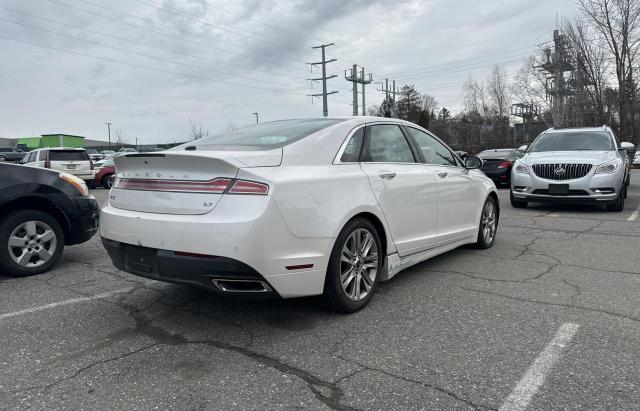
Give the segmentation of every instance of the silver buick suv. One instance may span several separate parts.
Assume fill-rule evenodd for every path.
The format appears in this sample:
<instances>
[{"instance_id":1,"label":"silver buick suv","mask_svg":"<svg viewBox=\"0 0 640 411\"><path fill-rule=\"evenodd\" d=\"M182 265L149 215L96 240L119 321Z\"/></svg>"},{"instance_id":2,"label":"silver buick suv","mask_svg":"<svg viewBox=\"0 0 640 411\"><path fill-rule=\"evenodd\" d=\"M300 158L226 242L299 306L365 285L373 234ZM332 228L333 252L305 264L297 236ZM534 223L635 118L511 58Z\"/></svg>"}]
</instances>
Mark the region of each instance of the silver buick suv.
<instances>
[{"instance_id":1,"label":"silver buick suv","mask_svg":"<svg viewBox=\"0 0 640 411\"><path fill-rule=\"evenodd\" d=\"M619 143L611 129L605 126L596 128L549 129L540 134L529 147L521 147L527 150L525 155L516 161L512 169L510 198L513 208L526 207L528 202L560 202L605 204L609 211L623 211L627 188L628 171L623 159L623 151L633 152L635 148L631 143Z\"/></svg>"}]
</instances>

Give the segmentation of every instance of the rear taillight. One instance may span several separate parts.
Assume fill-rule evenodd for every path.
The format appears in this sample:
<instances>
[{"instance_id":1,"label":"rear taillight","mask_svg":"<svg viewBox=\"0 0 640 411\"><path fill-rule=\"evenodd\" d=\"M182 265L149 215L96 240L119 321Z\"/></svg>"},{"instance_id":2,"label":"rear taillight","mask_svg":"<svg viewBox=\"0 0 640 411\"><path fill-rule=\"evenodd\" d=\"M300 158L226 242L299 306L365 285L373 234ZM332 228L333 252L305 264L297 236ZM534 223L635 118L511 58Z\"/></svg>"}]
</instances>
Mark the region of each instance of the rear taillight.
<instances>
[{"instance_id":1,"label":"rear taillight","mask_svg":"<svg viewBox=\"0 0 640 411\"><path fill-rule=\"evenodd\" d=\"M118 189L149 191L181 192L194 193L209 193L220 194L224 193L233 194L243 194L264 195L268 194L269 188L267 184L257 182L242 180L234 180L227 178L218 178L205 182L199 181L169 180L118 178L113 186Z\"/></svg>"},{"instance_id":2,"label":"rear taillight","mask_svg":"<svg viewBox=\"0 0 640 411\"><path fill-rule=\"evenodd\" d=\"M227 178L219 178L205 182L199 181L182 181L142 179L137 179L119 178L116 182L116 188L121 189L153 191L180 192L211 193L223 193L228 187L232 180Z\"/></svg>"},{"instance_id":3,"label":"rear taillight","mask_svg":"<svg viewBox=\"0 0 640 411\"><path fill-rule=\"evenodd\" d=\"M498 168L507 168L511 167L513 163L509 161L503 161L505 162L501 162L498 166Z\"/></svg>"},{"instance_id":4,"label":"rear taillight","mask_svg":"<svg viewBox=\"0 0 640 411\"><path fill-rule=\"evenodd\" d=\"M230 194L245 194L264 195L268 194L269 186L265 184L257 182L242 180L236 180L234 184L231 187L228 192Z\"/></svg>"}]
</instances>

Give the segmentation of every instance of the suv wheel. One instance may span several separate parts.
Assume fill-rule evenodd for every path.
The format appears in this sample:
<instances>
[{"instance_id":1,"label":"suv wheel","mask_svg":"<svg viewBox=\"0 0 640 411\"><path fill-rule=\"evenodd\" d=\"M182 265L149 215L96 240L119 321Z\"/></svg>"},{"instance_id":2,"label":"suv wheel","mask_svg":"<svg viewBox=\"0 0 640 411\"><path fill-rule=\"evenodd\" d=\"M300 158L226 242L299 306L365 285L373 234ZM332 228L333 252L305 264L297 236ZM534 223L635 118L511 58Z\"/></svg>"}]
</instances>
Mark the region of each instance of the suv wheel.
<instances>
[{"instance_id":1,"label":"suv wheel","mask_svg":"<svg viewBox=\"0 0 640 411\"><path fill-rule=\"evenodd\" d=\"M6 157L4 155L0 155L0 162L2 162L6 161Z\"/></svg>"},{"instance_id":2,"label":"suv wheel","mask_svg":"<svg viewBox=\"0 0 640 411\"><path fill-rule=\"evenodd\" d=\"M526 208L528 203L526 201L522 201L516 200L513 194L513 192L514 191L510 190L510 202L513 208Z\"/></svg>"},{"instance_id":3,"label":"suv wheel","mask_svg":"<svg viewBox=\"0 0 640 411\"><path fill-rule=\"evenodd\" d=\"M607 211L620 212L622 212L624 209L626 186L625 187L623 183L622 191L619 194L616 200L612 203L607 205Z\"/></svg>"},{"instance_id":4,"label":"suv wheel","mask_svg":"<svg viewBox=\"0 0 640 411\"><path fill-rule=\"evenodd\" d=\"M58 221L48 214L37 210L22 210L15 213L10 217L0 223L0 269L5 273L15 276L26 276L38 274L45 272L58 262L64 247L64 234Z\"/></svg>"},{"instance_id":5,"label":"suv wheel","mask_svg":"<svg viewBox=\"0 0 640 411\"><path fill-rule=\"evenodd\" d=\"M349 222L338 235L332 251L325 281L324 296L330 307L339 312L350 313L357 311L367 305L373 296L378 284L385 253L383 249L379 235L372 223L365 219L358 218Z\"/></svg>"}]
</instances>

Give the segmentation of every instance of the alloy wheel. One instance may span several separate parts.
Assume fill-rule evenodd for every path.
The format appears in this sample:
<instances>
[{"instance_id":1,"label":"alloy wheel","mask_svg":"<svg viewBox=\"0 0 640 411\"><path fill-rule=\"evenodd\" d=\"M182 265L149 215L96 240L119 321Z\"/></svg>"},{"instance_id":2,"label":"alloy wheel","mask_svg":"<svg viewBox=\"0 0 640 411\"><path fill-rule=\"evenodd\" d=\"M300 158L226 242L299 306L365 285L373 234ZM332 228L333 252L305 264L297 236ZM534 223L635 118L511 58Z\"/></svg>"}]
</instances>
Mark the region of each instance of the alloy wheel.
<instances>
[{"instance_id":1,"label":"alloy wheel","mask_svg":"<svg viewBox=\"0 0 640 411\"><path fill-rule=\"evenodd\" d=\"M379 262L378 251L376 241L372 233L366 229L362 228L358 228L350 234L345 243L342 250L340 264L340 281L345 294L351 301L360 301L366 298L374 285L376 279Z\"/></svg>"},{"instance_id":2,"label":"alloy wheel","mask_svg":"<svg viewBox=\"0 0 640 411\"><path fill-rule=\"evenodd\" d=\"M29 268L38 267L48 262L53 256L56 250L57 244L57 238L53 229L47 224L41 221L26 221L17 226L10 234L8 243L9 255L14 262L20 266Z\"/></svg>"},{"instance_id":3,"label":"alloy wheel","mask_svg":"<svg viewBox=\"0 0 640 411\"><path fill-rule=\"evenodd\" d=\"M496 211L493 202L487 201L484 206L481 219L483 240L488 244L491 244L494 238L496 230Z\"/></svg>"}]
</instances>

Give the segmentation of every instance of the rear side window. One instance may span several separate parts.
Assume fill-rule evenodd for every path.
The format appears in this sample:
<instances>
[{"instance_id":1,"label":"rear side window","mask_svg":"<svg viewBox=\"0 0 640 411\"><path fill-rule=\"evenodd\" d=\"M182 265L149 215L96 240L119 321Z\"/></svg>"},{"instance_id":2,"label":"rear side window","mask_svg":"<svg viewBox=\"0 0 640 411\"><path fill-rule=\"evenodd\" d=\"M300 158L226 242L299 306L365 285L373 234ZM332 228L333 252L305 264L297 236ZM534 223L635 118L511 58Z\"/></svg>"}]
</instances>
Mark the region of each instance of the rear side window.
<instances>
[{"instance_id":1,"label":"rear side window","mask_svg":"<svg viewBox=\"0 0 640 411\"><path fill-rule=\"evenodd\" d=\"M370 127L369 150L369 160L373 162L413 163L416 162L408 142L398 125L374 125Z\"/></svg>"},{"instance_id":2,"label":"rear side window","mask_svg":"<svg viewBox=\"0 0 640 411\"><path fill-rule=\"evenodd\" d=\"M40 151L38 155L38 161L45 161L46 159L47 151L43 151L45 150L41 151Z\"/></svg>"},{"instance_id":3,"label":"rear side window","mask_svg":"<svg viewBox=\"0 0 640 411\"><path fill-rule=\"evenodd\" d=\"M361 150L364 138L364 128L360 128L353 134L348 143L340 159L341 162L359 162Z\"/></svg>"},{"instance_id":4,"label":"rear side window","mask_svg":"<svg viewBox=\"0 0 640 411\"><path fill-rule=\"evenodd\" d=\"M85 161L90 160L86 152L87 151L79 150L51 150L49 153L49 161Z\"/></svg>"}]
</instances>

